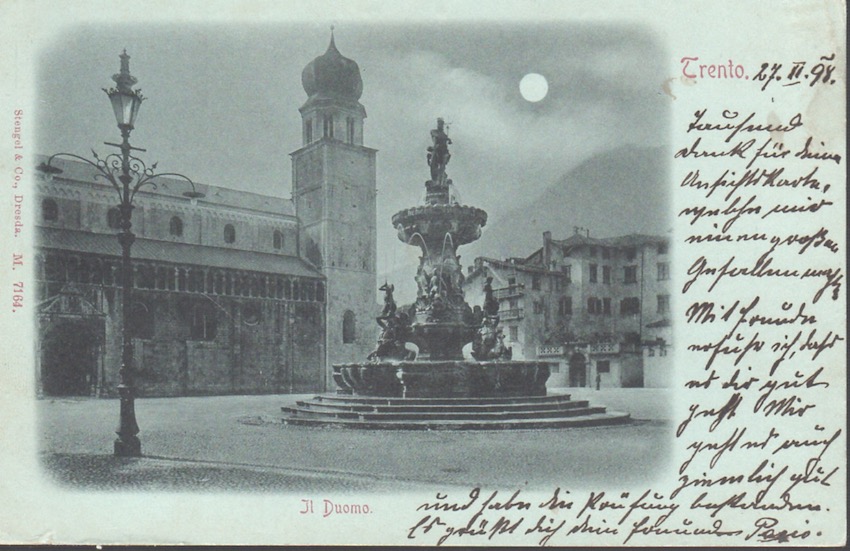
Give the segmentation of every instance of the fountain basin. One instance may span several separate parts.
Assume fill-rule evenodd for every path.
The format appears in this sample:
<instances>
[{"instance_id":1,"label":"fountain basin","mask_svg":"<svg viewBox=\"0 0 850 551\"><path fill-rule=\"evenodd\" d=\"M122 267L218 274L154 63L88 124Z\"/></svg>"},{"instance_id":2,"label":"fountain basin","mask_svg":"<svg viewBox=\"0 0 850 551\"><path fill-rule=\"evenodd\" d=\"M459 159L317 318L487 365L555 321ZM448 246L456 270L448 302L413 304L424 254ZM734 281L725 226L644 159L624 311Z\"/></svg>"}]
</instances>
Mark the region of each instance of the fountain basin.
<instances>
[{"instance_id":1,"label":"fountain basin","mask_svg":"<svg viewBox=\"0 0 850 551\"><path fill-rule=\"evenodd\" d=\"M342 364L334 365L333 378L341 392L363 396L418 398L470 398L541 396L546 396L546 382L550 374L550 362L532 360L522 361L518 360L477 362L473 360L433 360L429 361L409 361Z\"/></svg>"},{"instance_id":2,"label":"fountain basin","mask_svg":"<svg viewBox=\"0 0 850 551\"><path fill-rule=\"evenodd\" d=\"M392 223L397 230L399 239L406 243L411 242L415 233L433 239L435 243L428 246L438 247L448 232L451 236L455 247L475 241L481 236L481 227L485 225L487 220L487 213L481 209L475 207L458 205L439 205L424 205L408 208L398 212L392 218Z\"/></svg>"},{"instance_id":3,"label":"fountain basin","mask_svg":"<svg viewBox=\"0 0 850 551\"><path fill-rule=\"evenodd\" d=\"M432 361L463 360L462 348L474 338L476 327L451 322L447 323L423 322L416 322L411 328L411 340L420 349L417 357L420 361ZM415 320L426 316L426 313L418 313L414 316ZM461 316L465 312L460 312L457 316Z\"/></svg>"}]
</instances>

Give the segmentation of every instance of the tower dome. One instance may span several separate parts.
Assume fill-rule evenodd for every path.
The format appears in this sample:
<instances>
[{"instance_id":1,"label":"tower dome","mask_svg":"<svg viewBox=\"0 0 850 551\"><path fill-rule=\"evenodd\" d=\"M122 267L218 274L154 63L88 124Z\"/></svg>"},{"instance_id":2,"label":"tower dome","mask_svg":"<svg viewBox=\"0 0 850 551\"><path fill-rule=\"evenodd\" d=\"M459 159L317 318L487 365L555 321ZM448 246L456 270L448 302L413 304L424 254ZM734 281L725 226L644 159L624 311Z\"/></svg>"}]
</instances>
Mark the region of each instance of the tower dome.
<instances>
[{"instance_id":1,"label":"tower dome","mask_svg":"<svg viewBox=\"0 0 850 551\"><path fill-rule=\"evenodd\" d=\"M326 52L306 65L302 72L302 85L309 98L316 96L334 98L356 101L362 96L362 81L358 64L354 61L345 57L337 50L332 31L330 43Z\"/></svg>"}]
</instances>

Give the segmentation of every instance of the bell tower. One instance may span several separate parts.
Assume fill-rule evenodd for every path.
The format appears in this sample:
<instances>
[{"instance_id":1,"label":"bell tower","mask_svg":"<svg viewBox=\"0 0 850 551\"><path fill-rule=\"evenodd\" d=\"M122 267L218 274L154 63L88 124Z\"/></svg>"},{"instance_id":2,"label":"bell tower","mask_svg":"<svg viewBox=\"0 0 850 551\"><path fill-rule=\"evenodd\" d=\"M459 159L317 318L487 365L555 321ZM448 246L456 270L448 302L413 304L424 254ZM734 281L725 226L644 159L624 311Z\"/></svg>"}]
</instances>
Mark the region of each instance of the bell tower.
<instances>
[{"instance_id":1,"label":"bell tower","mask_svg":"<svg viewBox=\"0 0 850 551\"><path fill-rule=\"evenodd\" d=\"M362 81L357 63L343 56L337 49L332 31L330 43L325 53L312 60L302 71L302 84L308 98L299 110L302 118L302 147L291 153L293 170L293 201L301 225L300 246L302 256L317 266L326 275L326 348L329 391L333 389L331 365L363 360L374 346L377 331L374 319L376 315L376 150L364 146L363 125L367 113L359 101L362 93Z\"/></svg>"}]
</instances>

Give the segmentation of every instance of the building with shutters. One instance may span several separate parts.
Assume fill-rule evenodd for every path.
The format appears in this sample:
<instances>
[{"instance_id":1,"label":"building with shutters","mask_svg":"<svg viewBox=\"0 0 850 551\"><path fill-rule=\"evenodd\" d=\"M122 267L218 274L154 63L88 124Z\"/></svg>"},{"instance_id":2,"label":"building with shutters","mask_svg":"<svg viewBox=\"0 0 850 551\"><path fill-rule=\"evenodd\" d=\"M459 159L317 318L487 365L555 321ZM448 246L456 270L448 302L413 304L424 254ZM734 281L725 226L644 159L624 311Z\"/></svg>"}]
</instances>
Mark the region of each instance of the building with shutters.
<instances>
[{"instance_id":1,"label":"building with shutters","mask_svg":"<svg viewBox=\"0 0 850 551\"><path fill-rule=\"evenodd\" d=\"M500 320L508 345L514 347L514 356L529 359L546 358L558 363L558 370L550 378L547 386L596 387L662 387L668 385L671 377L670 270L669 241L666 237L635 234L611 238L593 238L576 227L574 234L563 240L553 239L550 232L544 232L542 246L527 257L502 259L479 257L470 268L464 287L469 304L483 304L483 284L487 277L493 277L492 287L500 305Z\"/></svg>"}]
</instances>

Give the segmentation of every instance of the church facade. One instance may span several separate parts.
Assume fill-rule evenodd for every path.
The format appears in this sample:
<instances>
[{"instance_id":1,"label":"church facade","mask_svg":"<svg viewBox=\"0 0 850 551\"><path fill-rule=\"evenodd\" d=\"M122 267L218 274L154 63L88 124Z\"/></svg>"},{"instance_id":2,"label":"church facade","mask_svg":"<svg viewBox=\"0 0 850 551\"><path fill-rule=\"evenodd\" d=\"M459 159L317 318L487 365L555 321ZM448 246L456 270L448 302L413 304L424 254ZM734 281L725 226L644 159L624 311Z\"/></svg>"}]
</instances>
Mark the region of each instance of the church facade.
<instances>
[{"instance_id":1,"label":"church facade","mask_svg":"<svg viewBox=\"0 0 850 551\"><path fill-rule=\"evenodd\" d=\"M141 396L332 391L331 364L364 359L374 342L376 270L375 194L376 190L376 151L363 145L364 107L358 102L363 88L358 65L340 54L332 39L327 51L306 66L301 77L308 100L301 108L302 146L292 153L292 199L243 192L212 185L197 185L205 198L192 202L182 196L186 183L176 179L159 178L157 190L138 192L133 213L133 289L130 333L133 337L135 380ZM47 396L114 396L121 359L122 327L119 229L120 219L112 187L94 177L98 171L83 162L56 159L51 162L62 173L40 176L36 184L39 195L35 276L38 291L36 372L39 394Z\"/></svg>"}]
</instances>

